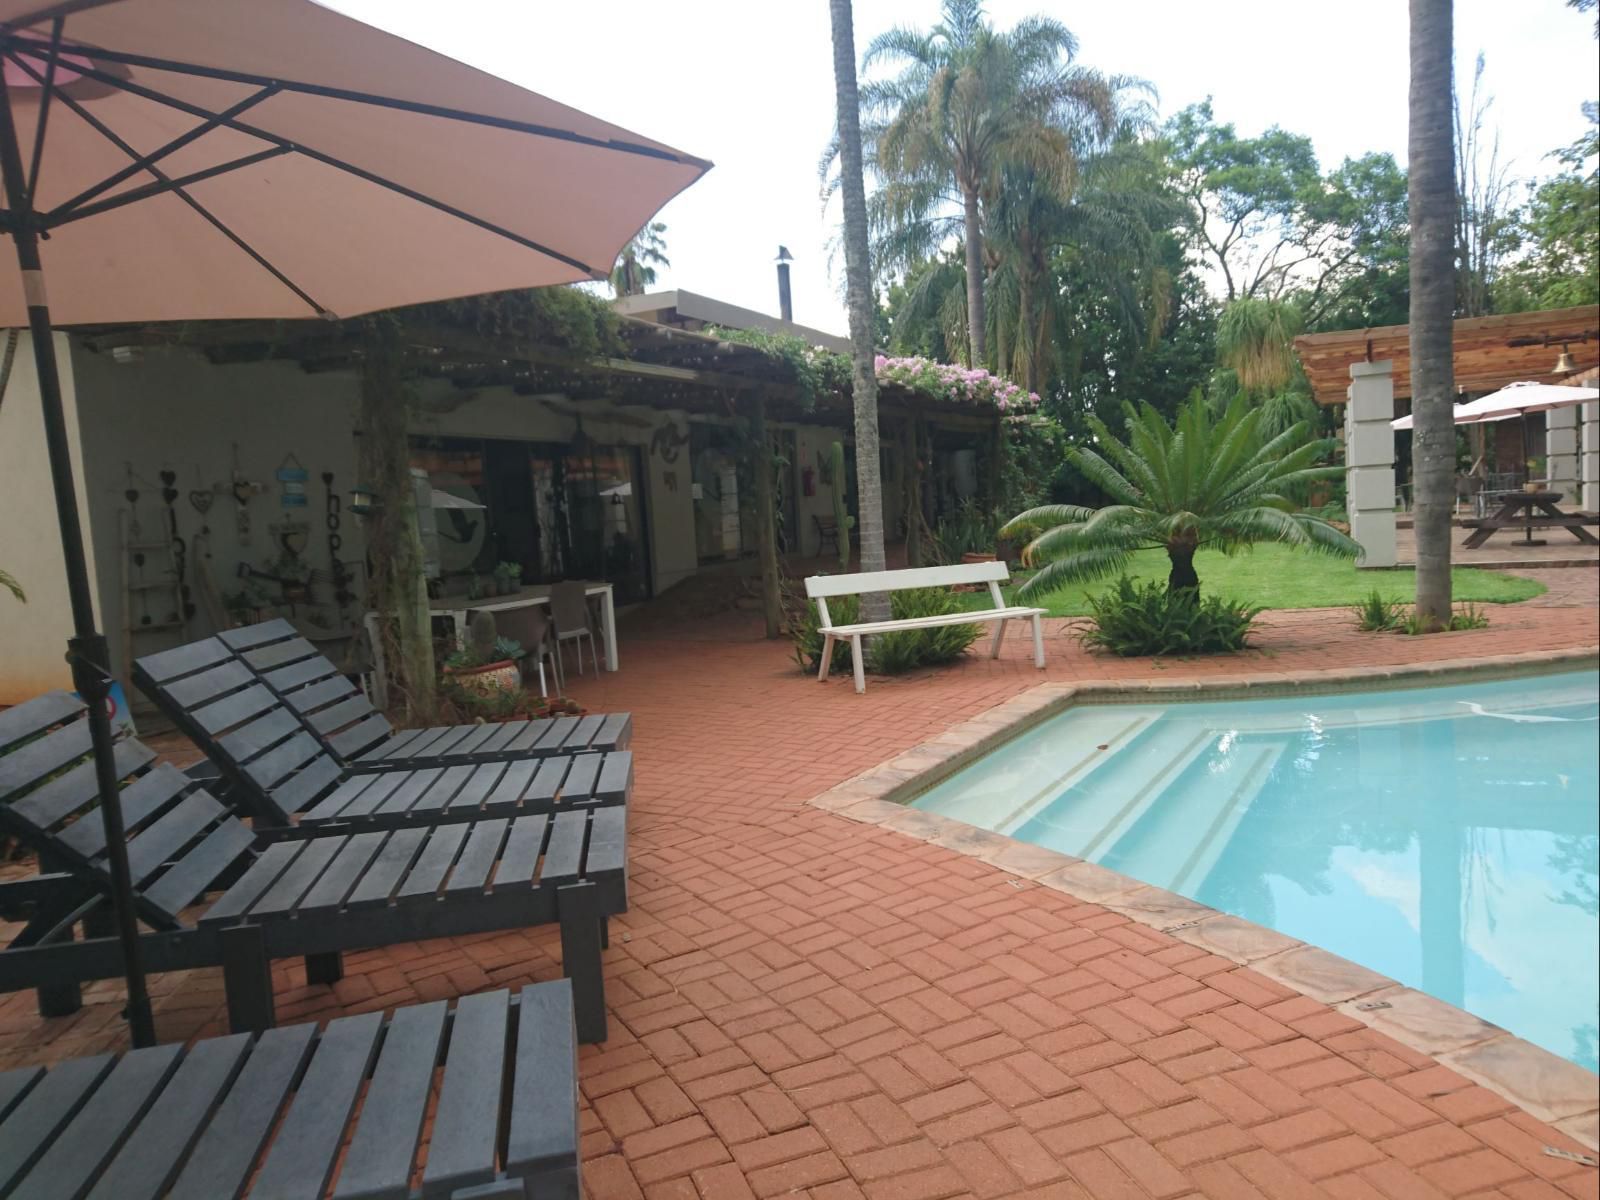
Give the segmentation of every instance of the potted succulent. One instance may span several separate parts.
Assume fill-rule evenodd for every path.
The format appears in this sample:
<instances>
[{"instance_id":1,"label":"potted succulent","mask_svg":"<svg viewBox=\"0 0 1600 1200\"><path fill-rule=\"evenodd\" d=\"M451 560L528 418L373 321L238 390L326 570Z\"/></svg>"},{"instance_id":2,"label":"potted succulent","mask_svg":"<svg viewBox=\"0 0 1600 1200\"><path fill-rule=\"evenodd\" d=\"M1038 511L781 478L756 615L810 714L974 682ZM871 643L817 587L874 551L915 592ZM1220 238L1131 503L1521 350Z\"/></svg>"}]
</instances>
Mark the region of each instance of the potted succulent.
<instances>
[{"instance_id":1,"label":"potted succulent","mask_svg":"<svg viewBox=\"0 0 1600 1200\"><path fill-rule=\"evenodd\" d=\"M443 667L444 675L468 691L484 694L518 689L522 685L518 660L525 654L522 645L513 639L496 636L493 614L479 611L470 618L466 642L446 659Z\"/></svg>"},{"instance_id":2,"label":"potted succulent","mask_svg":"<svg viewBox=\"0 0 1600 1200\"><path fill-rule=\"evenodd\" d=\"M519 590L521 583L522 567L519 562L503 561L495 567L494 574L498 595L513 595Z\"/></svg>"}]
</instances>

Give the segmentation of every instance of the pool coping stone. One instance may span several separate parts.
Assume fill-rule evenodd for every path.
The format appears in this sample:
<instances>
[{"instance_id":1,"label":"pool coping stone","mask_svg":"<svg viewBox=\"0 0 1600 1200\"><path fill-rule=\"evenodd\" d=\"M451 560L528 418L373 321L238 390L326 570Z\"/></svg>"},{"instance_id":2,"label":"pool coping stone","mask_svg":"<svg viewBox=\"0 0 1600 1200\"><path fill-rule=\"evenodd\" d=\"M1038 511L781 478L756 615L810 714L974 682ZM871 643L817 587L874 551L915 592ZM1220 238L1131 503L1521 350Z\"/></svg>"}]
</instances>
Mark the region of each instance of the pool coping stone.
<instances>
[{"instance_id":1,"label":"pool coping stone","mask_svg":"<svg viewBox=\"0 0 1600 1200\"><path fill-rule=\"evenodd\" d=\"M1593 648L1446 660L1414 665L1229 676L1201 679L1040 684L812 798L808 803L858 822L880 825L985 862L1020 879L1095 904L1261 974L1369 1026L1478 1083L1593 1150L1600 1149L1600 1079L1586 1069L1459 1008L1325 950L1101 866L906 805L911 800L991 750L1073 706L1130 702L1259 699L1309 692L1395 690L1462 679L1502 679L1596 665Z\"/></svg>"}]
</instances>

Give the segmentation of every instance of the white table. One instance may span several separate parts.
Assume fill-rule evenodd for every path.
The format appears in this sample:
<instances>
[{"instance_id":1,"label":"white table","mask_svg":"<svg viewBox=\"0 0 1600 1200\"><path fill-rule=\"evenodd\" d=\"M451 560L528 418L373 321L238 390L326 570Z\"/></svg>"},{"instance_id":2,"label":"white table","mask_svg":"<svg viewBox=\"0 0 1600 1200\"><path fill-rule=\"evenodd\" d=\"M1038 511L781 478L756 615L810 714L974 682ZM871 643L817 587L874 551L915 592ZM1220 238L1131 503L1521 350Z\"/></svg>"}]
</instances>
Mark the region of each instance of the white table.
<instances>
[{"instance_id":1,"label":"white table","mask_svg":"<svg viewBox=\"0 0 1600 1200\"><path fill-rule=\"evenodd\" d=\"M536 606L549 606L551 585L541 584L526 587L509 596L499 596L470 600L464 596L446 596L430 601L430 612L433 616L450 618L454 625L458 643L464 640L467 630L467 616L470 611L498 612ZM605 666L608 671L617 672L619 666L615 619L613 584L606 582L592 582L585 585L586 597L599 597L601 601L601 623L606 652Z\"/></svg>"}]
</instances>

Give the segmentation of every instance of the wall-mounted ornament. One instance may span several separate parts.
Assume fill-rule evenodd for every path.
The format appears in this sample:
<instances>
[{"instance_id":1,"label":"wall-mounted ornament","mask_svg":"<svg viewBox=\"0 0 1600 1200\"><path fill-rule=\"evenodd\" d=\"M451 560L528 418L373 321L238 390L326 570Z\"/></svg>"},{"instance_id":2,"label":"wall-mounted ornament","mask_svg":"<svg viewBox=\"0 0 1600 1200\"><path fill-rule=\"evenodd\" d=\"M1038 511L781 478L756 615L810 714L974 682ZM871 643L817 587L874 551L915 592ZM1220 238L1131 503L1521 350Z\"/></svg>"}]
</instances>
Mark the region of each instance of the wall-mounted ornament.
<instances>
[{"instance_id":1,"label":"wall-mounted ornament","mask_svg":"<svg viewBox=\"0 0 1600 1200\"><path fill-rule=\"evenodd\" d=\"M306 488L309 473L299 462L295 455L291 452L280 465L275 474L280 486L280 506L285 509L306 507L308 502Z\"/></svg>"}]
</instances>

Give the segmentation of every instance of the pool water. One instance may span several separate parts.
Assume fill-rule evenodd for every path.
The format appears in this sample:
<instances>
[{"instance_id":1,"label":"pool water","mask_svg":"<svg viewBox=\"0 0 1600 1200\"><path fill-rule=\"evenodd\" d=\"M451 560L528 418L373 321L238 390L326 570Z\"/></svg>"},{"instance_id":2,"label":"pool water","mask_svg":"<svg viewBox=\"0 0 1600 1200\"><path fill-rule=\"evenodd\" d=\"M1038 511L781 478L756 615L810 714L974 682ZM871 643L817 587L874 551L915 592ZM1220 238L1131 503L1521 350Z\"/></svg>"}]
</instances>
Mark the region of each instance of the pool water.
<instances>
[{"instance_id":1,"label":"pool water","mask_svg":"<svg viewBox=\"0 0 1600 1200\"><path fill-rule=\"evenodd\" d=\"M1595 1071L1600 989L1600 673L1589 671L1435 688L1252 701L1076 707L1049 719L922 794L913 806L1083 858L1317 945L1475 1014Z\"/></svg>"}]
</instances>

